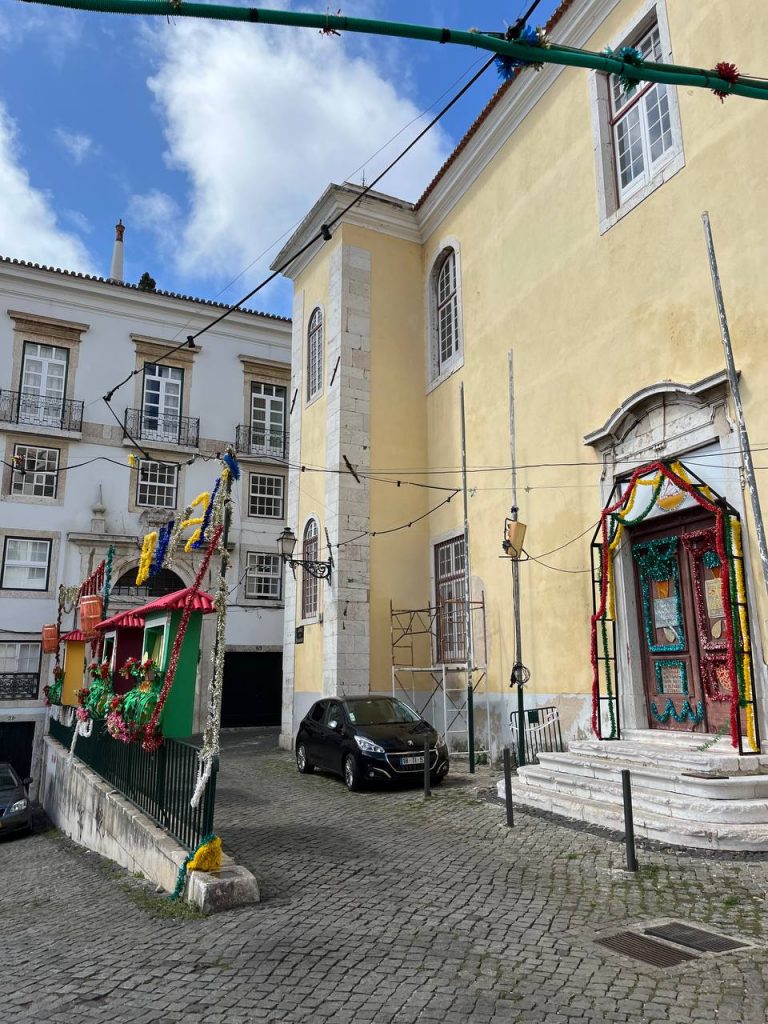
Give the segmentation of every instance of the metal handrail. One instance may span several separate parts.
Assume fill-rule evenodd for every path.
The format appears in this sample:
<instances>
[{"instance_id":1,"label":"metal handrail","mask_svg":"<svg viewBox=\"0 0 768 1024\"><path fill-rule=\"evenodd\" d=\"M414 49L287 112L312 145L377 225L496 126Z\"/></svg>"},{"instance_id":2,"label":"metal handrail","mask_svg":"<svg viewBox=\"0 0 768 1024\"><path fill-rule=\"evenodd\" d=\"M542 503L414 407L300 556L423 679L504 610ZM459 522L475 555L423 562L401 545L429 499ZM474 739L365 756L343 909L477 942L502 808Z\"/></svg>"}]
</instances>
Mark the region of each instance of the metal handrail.
<instances>
[{"instance_id":1,"label":"metal handrail","mask_svg":"<svg viewBox=\"0 0 768 1024\"><path fill-rule=\"evenodd\" d=\"M148 413L143 409L128 408L125 413L124 426L125 434L141 440L154 441L191 447L197 447L199 439L199 418L174 415Z\"/></svg>"},{"instance_id":2,"label":"metal handrail","mask_svg":"<svg viewBox=\"0 0 768 1024\"><path fill-rule=\"evenodd\" d=\"M9 672L0 672L0 700L33 699L37 699L39 691L39 673Z\"/></svg>"},{"instance_id":3,"label":"metal handrail","mask_svg":"<svg viewBox=\"0 0 768 1024\"><path fill-rule=\"evenodd\" d=\"M236 450L246 455L263 455L282 459L286 458L287 450L287 434L286 430L274 431L268 431L258 424L239 424L236 429Z\"/></svg>"}]
</instances>

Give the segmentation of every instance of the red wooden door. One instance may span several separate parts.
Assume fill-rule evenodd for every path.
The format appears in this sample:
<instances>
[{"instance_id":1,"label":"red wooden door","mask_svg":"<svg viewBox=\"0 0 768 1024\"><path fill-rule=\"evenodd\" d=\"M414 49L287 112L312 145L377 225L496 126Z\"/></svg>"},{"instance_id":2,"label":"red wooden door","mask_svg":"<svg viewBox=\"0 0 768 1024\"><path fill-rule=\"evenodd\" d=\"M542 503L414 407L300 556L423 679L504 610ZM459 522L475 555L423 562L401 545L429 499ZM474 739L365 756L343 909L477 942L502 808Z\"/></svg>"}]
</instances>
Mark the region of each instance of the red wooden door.
<instances>
[{"instance_id":1,"label":"red wooden door","mask_svg":"<svg viewBox=\"0 0 768 1024\"><path fill-rule=\"evenodd\" d=\"M632 532L632 554L635 567L643 653L643 673L648 721L651 728L687 731L717 732L728 728L730 692L727 640L720 579L721 567L715 548L714 517L694 513L656 521Z\"/></svg>"}]
</instances>

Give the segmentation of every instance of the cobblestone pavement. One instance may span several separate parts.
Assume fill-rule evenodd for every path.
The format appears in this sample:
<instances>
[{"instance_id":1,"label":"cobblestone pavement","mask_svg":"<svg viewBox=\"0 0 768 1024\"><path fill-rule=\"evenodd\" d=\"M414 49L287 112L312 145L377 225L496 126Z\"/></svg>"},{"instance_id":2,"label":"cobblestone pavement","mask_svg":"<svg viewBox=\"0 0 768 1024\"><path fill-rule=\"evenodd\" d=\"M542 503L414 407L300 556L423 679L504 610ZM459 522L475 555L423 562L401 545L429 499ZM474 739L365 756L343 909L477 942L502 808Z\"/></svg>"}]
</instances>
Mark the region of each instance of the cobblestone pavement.
<instances>
[{"instance_id":1,"label":"cobblestone pavement","mask_svg":"<svg viewBox=\"0 0 768 1024\"><path fill-rule=\"evenodd\" d=\"M166 1023L221 1024L318 1022L391 1024L500 1024L504 1022L732 1022L764 1024L768 1017L768 954L764 937L768 865L762 858L740 860L640 849L640 875L625 875L623 847L614 839L520 813L512 830L505 827L502 806L477 799L476 784L491 784L486 768L474 778L452 777L427 804L416 790L350 793L332 776L299 777L288 754L274 749L274 737L261 730L225 735L216 822L228 850L257 875L263 890L262 904L205 918L174 908L145 884L50 831L0 842L0 1019L6 1024ZM596 933L668 917L702 923L755 944L747 949L665 969L646 966L595 946Z\"/></svg>"}]
</instances>

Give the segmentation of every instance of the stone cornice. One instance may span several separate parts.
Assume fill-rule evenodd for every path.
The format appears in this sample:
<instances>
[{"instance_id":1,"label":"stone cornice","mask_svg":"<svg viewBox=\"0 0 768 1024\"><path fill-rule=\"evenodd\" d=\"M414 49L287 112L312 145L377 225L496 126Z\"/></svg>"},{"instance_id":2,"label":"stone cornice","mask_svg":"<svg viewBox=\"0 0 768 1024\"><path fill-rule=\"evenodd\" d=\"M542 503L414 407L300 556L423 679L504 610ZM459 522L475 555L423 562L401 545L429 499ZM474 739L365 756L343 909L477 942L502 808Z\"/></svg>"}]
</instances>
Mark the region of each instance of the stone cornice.
<instances>
[{"instance_id":1,"label":"stone cornice","mask_svg":"<svg viewBox=\"0 0 768 1024\"><path fill-rule=\"evenodd\" d=\"M134 344L138 356L147 356L151 359L156 358L179 343L178 340L172 341L139 334L131 333L130 337ZM188 365L192 363L203 347L196 343L194 348L190 348L186 344L171 355L163 359L163 362L177 362Z\"/></svg>"},{"instance_id":2,"label":"stone cornice","mask_svg":"<svg viewBox=\"0 0 768 1024\"><path fill-rule=\"evenodd\" d=\"M14 329L23 333L39 335L49 338L71 342L80 342L82 334L89 330L90 325L82 323L54 318L34 313L18 311L8 309L7 314L14 322Z\"/></svg>"}]
</instances>

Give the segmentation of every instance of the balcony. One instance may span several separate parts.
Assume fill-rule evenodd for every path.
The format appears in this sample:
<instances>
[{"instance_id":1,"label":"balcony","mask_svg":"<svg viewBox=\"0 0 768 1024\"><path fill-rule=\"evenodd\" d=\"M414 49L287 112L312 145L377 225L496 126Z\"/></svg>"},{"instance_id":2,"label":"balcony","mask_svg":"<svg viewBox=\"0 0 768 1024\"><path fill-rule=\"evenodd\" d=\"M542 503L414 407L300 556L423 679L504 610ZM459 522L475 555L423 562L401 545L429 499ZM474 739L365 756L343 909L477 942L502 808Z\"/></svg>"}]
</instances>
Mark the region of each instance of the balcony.
<instances>
[{"instance_id":1,"label":"balcony","mask_svg":"<svg viewBox=\"0 0 768 1024\"><path fill-rule=\"evenodd\" d=\"M190 447L197 447L199 438L199 418L145 412L140 409L126 409L124 427L126 437L129 435L138 440Z\"/></svg>"},{"instance_id":2,"label":"balcony","mask_svg":"<svg viewBox=\"0 0 768 1024\"><path fill-rule=\"evenodd\" d=\"M55 396L45 396L26 391L18 391L0 390L0 422L22 424L78 432L82 430L83 402L65 399Z\"/></svg>"},{"instance_id":3,"label":"balcony","mask_svg":"<svg viewBox=\"0 0 768 1024\"><path fill-rule=\"evenodd\" d=\"M37 673L10 672L1 672L0 677L0 700L37 699L39 688L39 677Z\"/></svg>"},{"instance_id":4,"label":"balcony","mask_svg":"<svg viewBox=\"0 0 768 1024\"><path fill-rule=\"evenodd\" d=\"M287 452L287 436L285 430L267 432L262 424L242 424L237 426L236 435L236 450L240 453L252 456L285 459Z\"/></svg>"}]
</instances>

